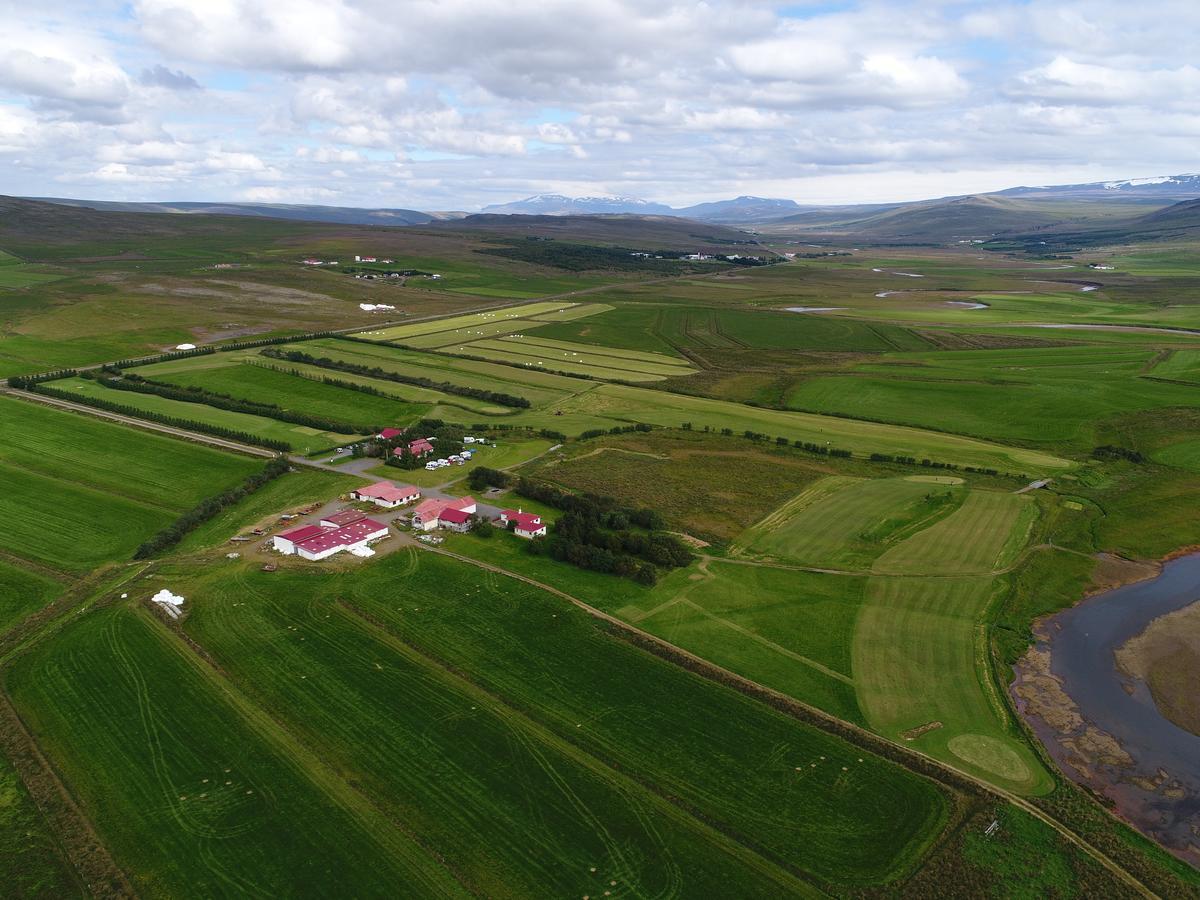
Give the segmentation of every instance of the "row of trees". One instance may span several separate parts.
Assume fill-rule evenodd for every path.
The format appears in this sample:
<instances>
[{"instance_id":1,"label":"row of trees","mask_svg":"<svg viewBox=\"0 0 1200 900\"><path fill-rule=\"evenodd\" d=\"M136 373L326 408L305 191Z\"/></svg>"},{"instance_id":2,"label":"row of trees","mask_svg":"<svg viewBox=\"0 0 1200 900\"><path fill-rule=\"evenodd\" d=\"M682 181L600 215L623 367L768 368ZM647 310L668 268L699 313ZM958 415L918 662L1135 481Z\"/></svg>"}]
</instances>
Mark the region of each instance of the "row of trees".
<instances>
[{"instance_id":1,"label":"row of trees","mask_svg":"<svg viewBox=\"0 0 1200 900\"><path fill-rule=\"evenodd\" d=\"M321 331L288 336L281 336L240 341L179 351L170 351L152 356L117 361L113 365L117 368L124 369L161 362L217 353L257 348L265 346L311 340L335 336L333 332Z\"/></svg>"},{"instance_id":2,"label":"row of trees","mask_svg":"<svg viewBox=\"0 0 1200 900\"><path fill-rule=\"evenodd\" d=\"M284 457L275 457L266 464L262 471L250 476L239 486L216 496L208 498L184 513L171 524L140 545L134 555L134 559L146 559L175 545L188 533L226 508L233 505L271 481L289 471L289 464Z\"/></svg>"},{"instance_id":3,"label":"row of trees","mask_svg":"<svg viewBox=\"0 0 1200 900\"><path fill-rule=\"evenodd\" d=\"M303 351L268 348L261 351L264 356L362 376L436 390L446 393L466 397L513 408L530 408L531 402L526 398L505 393L459 385L448 382L439 382L429 378L404 374L378 367L373 367L327 357L316 357Z\"/></svg>"},{"instance_id":4,"label":"row of trees","mask_svg":"<svg viewBox=\"0 0 1200 900\"><path fill-rule=\"evenodd\" d=\"M19 376L13 376L8 379L9 386L16 389L27 390L33 390L36 385L51 381L64 379L76 376L78 372L73 369L64 369L55 371L31 375Z\"/></svg>"},{"instance_id":5,"label":"row of trees","mask_svg":"<svg viewBox=\"0 0 1200 900\"><path fill-rule=\"evenodd\" d=\"M280 452L290 452L293 448L290 443L203 422L165 415L155 412L86 395L69 392L36 383L26 389L40 394L114 413L238 442L262 447Z\"/></svg>"},{"instance_id":6,"label":"row of trees","mask_svg":"<svg viewBox=\"0 0 1200 900\"><path fill-rule=\"evenodd\" d=\"M106 388L154 395L177 401L202 404L227 411L255 415L319 430L349 435L378 432L378 427L372 424L351 423L282 408L275 404L258 402L208 390L198 386L180 386L149 379L130 373L123 373L114 367L105 367L99 374L84 373L84 377L92 377Z\"/></svg>"}]
</instances>

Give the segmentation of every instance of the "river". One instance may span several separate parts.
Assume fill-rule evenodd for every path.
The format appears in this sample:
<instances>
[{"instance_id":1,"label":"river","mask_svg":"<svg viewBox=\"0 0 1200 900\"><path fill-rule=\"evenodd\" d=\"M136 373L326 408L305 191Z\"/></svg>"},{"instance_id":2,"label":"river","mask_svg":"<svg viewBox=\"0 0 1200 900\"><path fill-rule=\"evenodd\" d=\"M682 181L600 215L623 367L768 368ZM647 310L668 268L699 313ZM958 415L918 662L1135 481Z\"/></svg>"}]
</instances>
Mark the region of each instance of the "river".
<instances>
[{"instance_id":1,"label":"river","mask_svg":"<svg viewBox=\"0 0 1200 900\"><path fill-rule=\"evenodd\" d=\"M1158 577L1100 593L1039 623L1037 645L1018 666L1013 692L1018 708L1063 771L1073 779L1110 799L1121 816L1182 858L1200 867L1200 737L1179 727L1160 714L1144 682L1126 677L1116 666L1115 650L1145 629L1152 620L1200 601L1200 552L1165 563Z\"/></svg>"}]
</instances>

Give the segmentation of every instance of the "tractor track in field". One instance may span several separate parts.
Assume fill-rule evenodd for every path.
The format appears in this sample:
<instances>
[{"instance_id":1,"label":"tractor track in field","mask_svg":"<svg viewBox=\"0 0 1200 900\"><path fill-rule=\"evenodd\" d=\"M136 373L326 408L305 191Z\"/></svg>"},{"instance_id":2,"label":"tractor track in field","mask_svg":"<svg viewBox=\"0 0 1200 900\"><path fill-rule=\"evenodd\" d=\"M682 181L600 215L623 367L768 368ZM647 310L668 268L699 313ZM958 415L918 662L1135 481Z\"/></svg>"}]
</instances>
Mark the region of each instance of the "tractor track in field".
<instances>
[{"instance_id":1,"label":"tractor track in field","mask_svg":"<svg viewBox=\"0 0 1200 900\"><path fill-rule=\"evenodd\" d=\"M826 731L929 778L931 769L939 773L945 783L961 787L964 782L976 790L1008 802L1041 821L1104 868L1120 882L1140 896L1154 898L1159 896L1103 852L1049 813L1020 796L913 748L902 746L872 732L723 667L601 610L566 592L527 576L441 548L421 546L421 550L446 556L536 587L562 599L615 630L617 635L670 662L708 679L734 689L800 721Z\"/></svg>"}]
</instances>

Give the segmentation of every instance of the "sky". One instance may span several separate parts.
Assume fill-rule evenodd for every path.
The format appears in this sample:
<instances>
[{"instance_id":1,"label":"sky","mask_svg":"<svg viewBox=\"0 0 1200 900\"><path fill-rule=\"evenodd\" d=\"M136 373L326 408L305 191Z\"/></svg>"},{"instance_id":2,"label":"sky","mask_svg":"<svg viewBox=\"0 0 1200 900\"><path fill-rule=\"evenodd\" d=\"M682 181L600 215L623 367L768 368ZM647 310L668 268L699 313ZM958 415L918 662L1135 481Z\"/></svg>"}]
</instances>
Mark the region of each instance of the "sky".
<instances>
[{"instance_id":1,"label":"sky","mask_svg":"<svg viewBox=\"0 0 1200 900\"><path fill-rule=\"evenodd\" d=\"M678 206L748 194L815 203L899 201L1000 189L1017 185L1071 183L1197 171L1200 112L1200 2L1097 0L814 2L612 0L60 0L47 6L0 0L0 194L118 200L218 200L469 210L538 193L634 196Z\"/></svg>"}]
</instances>

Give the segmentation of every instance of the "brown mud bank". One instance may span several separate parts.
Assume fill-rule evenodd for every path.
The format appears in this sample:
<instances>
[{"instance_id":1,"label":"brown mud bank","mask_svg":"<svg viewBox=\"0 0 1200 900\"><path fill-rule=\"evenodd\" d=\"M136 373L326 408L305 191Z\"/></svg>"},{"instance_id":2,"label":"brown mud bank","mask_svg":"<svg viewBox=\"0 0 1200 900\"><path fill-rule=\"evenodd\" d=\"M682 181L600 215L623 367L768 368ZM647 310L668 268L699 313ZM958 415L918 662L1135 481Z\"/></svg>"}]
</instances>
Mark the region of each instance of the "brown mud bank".
<instances>
[{"instance_id":1,"label":"brown mud bank","mask_svg":"<svg viewBox=\"0 0 1200 900\"><path fill-rule=\"evenodd\" d=\"M1123 585L1089 596L1077 605L1043 620L1035 629L1036 643L1016 667L1011 691L1018 710L1064 773L1106 799L1120 816L1184 860L1200 868L1200 737L1170 720L1157 705L1146 680L1118 666L1118 652L1164 616L1200 605L1200 553L1167 561L1156 576L1122 565L1100 581ZM1159 653L1155 658L1160 671L1175 671L1174 664Z\"/></svg>"}]
</instances>

